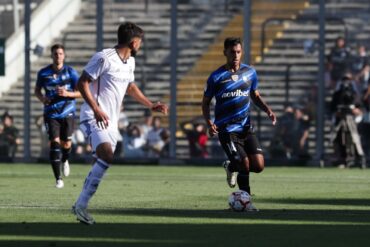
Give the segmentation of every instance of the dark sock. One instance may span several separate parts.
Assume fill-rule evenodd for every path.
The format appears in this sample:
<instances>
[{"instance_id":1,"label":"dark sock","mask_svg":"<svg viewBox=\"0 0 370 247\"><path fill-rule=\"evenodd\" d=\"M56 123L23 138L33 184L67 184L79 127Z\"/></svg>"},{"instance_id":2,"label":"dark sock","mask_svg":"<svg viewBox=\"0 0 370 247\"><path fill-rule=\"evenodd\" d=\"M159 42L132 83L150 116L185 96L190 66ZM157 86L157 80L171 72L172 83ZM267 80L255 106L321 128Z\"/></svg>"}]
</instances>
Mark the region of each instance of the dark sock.
<instances>
[{"instance_id":1,"label":"dark sock","mask_svg":"<svg viewBox=\"0 0 370 247\"><path fill-rule=\"evenodd\" d=\"M50 146L50 150L49 155L50 161L54 175L56 180L61 179L61 170L60 172L61 164L60 157L61 155L60 144L56 142L52 142Z\"/></svg>"},{"instance_id":2,"label":"dark sock","mask_svg":"<svg viewBox=\"0 0 370 247\"><path fill-rule=\"evenodd\" d=\"M62 179L61 173L60 168L61 170L61 163L60 161L58 162L51 162L53 172L56 180Z\"/></svg>"},{"instance_id":3,"label":"dark sock","mask_svg":"<svg viewBox=\"0 0 370 247\"><path fill-rule=\"evenodd\" d=\"M62 160L61 158L62 163L63 163L70 158L69 157L69 156L71 152L71 147L66 149L64 148L60 149L62 150Z\"/></svg>"},{"instance_id":4,"label":"dark sock","mask_svg":"<svg viewBox=\"0 0 370 247\"><path fill-rule=\"evenodd\" d=\"M237 177L237 182L240 190L243 190L249 193L247 194L250 194L249 177L249 174L239 172L238 176Z\"/></svg>"}]
</instances>

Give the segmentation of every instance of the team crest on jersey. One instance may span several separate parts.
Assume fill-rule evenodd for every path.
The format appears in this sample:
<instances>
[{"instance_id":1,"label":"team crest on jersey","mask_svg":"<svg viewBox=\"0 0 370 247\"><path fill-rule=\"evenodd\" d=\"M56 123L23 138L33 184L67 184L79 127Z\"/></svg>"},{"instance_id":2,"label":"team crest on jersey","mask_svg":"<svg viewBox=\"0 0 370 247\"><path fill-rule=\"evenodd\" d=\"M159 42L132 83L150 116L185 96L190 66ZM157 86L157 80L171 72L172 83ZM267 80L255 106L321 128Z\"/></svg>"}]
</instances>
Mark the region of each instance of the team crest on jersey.
<instances>
[{"instance_id":1,"label":"team crest on jersey","mask_svg":"<svg viewBox=\"0 0 370 247\"><path fill-rule=\"evenodd\" d=\"M239 78L239 76L237 75L232 75L231 78L233 81L237 81Z\"/></svg>"},{"instance_id":2,"label":"team crest on jersey","mask_svg":"<svg viewBox=\"0 0 370 247\"><path fill-rule=\"evenodd\" d=\"M55 80L57 79L57 74L53 74L54 81Z\"/></svg>"}]
</instances>

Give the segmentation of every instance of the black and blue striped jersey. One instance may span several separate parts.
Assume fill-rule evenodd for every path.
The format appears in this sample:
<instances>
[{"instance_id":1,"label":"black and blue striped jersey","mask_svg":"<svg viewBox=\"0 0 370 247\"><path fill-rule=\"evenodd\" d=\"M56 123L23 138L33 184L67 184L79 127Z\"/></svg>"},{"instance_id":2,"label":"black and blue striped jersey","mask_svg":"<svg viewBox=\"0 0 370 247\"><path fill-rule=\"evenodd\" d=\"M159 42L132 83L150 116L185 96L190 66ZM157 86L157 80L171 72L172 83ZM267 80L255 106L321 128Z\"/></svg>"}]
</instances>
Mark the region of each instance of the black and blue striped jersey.
<instances>
[{"instance_id":1,"label":"black and blue striped jersey","mask_svg":"<svg viewBox=\"0 0 370 247\"><path fill-rule=\"evenodd\" d=\"M216 101L215 110L215 118L214 123L218 128L220 132L241 132L247 127L251 127L250 118L250 92L256 90L258 86L258 81L255 69L245 64L241 64L239 70L234 73L229 71L223 66L222 66L212 73L208 79L204 93L205 97L211 98L215 97Z\"/></svg>"},{"instance_id":2,"label":"black and blue striped jersey","mask_svg":"<svg viewBox=\"0 0 370 247\"><path fill-rule=\"evenodd\" d=\"M50 99L50 104L44 106L44 116L48 118L54 118L58 119L63 118L74 115L76 108L76 102L74 98L61 97L57 95L57 87L64 87L68 91L74 91L76 87L78 80L79 76L76 70L69 66L65 65L63 67L60 71L55 71L51 64L39 70L37 77L36 86L44 89L46 97Z\"/></svg>"}]
</instances>

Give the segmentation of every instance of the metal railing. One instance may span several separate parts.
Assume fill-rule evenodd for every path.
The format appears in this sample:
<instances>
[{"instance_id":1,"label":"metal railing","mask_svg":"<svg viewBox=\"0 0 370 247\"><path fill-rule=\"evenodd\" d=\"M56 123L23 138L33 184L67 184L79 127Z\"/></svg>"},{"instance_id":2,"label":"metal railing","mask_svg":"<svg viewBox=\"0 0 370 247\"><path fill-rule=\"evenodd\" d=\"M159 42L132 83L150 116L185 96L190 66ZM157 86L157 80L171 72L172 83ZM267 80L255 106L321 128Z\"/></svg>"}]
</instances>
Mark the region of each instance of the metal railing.
<instances>
[{"instance_id":1,"label":"metal railing","mask_svg":"<svg viewBox=\"0 0 370 247\"><path fill-rule=\"evenodd\" d=\"M318 22L318 17L306 16L304 17L300 17L299 19L285 18L269 18L267 19L261 24L262 28L260 40L261 40L261 46L260 50L261 60L262 62L264 58L264 54L266 39L266 29L268 25L273 25L271 24L280 25L286 22L304 23L311 22ZM341 24L344 28L344 36L345 40L347 40L348 34L348 29L345 22L342 18L336 17L326 17L326 21L329 22L336 22Z\"/></svg>"}]
</instances>

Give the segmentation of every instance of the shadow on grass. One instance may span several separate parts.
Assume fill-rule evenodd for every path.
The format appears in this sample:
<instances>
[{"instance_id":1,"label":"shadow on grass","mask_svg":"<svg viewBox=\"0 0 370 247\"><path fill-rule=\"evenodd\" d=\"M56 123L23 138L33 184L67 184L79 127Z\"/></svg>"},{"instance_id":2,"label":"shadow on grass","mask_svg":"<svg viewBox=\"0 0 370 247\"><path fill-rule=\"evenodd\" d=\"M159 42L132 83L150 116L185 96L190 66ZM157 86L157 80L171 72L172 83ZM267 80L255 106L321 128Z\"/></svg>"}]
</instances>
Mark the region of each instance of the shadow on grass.
<instances>
[{"instance_id":1,"label":"shadow on grass","mask_svg":"<svg viewBox=\"0 0 370 247\"><path fill-rule=\"evenodd\" d=\"M370 226L346 225L319 225L311 224L307 225L295 224L183 224L129 224L119 223L109 224L105 223L88 226L79 224L53 223L37 223L23 224L9 223L0 225L0 246L36 246L40 247L47 246L77 246L81 247L88 246L130 246L134 247L143 246L178 246L182 247L197 246L230 246L231 242L233 246L337 246L369 246L370 241L368 237Z\"/></svg>"},{"instance_id":2,"label":"shadow on grass","mask_svg":"<svg viewBox=\"0 0 370 247\"><path fill-rule=\"evenodd\" d=\"M280 210L264 209L256 213L248 213L244 212L240 213L227 210L205 210L159 209L102 209L98 210L92 211L93 214L112 215L145 216L164 217L187 218L197 218L220 219L233 219L237 220L244 219L256 220L297 221L317 221L331 223L329 222L354 223L366 223L370 225L370 210L300 210L282 209Z\"/></svg>"},{"instance_id":3,"label":"shadow on grass","mask_svg":"<svg viewBox=\"0 0 370 247\"><path fill-rule=\"evenodd\" d=\"M340 198L304 198L298 199L300 198L276 198L272 199L259 199L258 202L265 202L272 203L285 204L306 205L318 205L339 206L370 206L370 199L366 199Z\"/></svg>"},{"instance_id":4,"label":"shadow on grass","mask_svg":"<svg viewBox=\"0 0 370 247\"><path fill-rule=\"evenodd\" d=\"M160 217L159 223L151 220L146 223L101 223L91 226L87 226L76 223L0 223L0 246L36 246L40 247L47 246L71 246L82 247L87 246L91 247L98 246L130 246L134 247L171 246L187 247L198 246L275 246L333 246L338 247L343 246L370 246L370 240L368 236L370 229L370 211L353 210L349 211L339 210L266 210L253 214L232 212L224 210L139 209L103 209L90 211L98 218L107 215L118 215L156 216ZM204 223L167 223L165 217L192 218L204 218ZM217 219L224 219L223 223L211 223Z\"/></svg>"}]
</instances>

